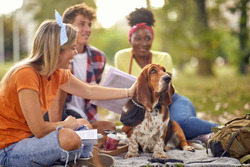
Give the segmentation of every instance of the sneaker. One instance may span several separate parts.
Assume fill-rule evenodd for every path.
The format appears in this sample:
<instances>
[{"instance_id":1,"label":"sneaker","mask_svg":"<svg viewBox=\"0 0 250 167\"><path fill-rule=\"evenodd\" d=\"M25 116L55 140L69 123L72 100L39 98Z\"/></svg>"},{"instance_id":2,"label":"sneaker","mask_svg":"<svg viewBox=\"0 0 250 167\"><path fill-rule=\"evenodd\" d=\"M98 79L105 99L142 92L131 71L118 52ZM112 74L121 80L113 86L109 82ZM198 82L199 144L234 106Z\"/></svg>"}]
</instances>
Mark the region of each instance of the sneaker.
<instances>
[{"instance_id":1,"label":"sneaker","mask_svg":"<svg viewBox=\"0 0 250 167\"><path fill-rule=\"evenodd\" d=\"M193 140L198 140L205 144L206 144L211 137L212 135L212 133L208 133L210 134L206 134L200 135L192 139Z\"/></svg>"},{"instance_id":2,"label":"sneaker","mask_svg":"<svg viewBox=\"0 0 250 167\"><path fill-rule=\"evenodd\" d=\"M70 167L98 167L96 166L101 167L110 167L114 166L114 158L111 156L107 154L97 154L99 155L95 155L91 158L80 158L76 160L76 164L73 163L75 162L71 162L69 163Z\"/></svg>"},{"instance_id":3,"label":"sneaker","mask_svg":"<svg viewBox=\"0 0 250 167\"><path fill-rule=\"evenodd\" d=\"M192 140L187 140L188 144L193 147L197 150L201 150L205 149L206 145L199 140L195 140L191 139Z\"/></svg>"}]
</instances>

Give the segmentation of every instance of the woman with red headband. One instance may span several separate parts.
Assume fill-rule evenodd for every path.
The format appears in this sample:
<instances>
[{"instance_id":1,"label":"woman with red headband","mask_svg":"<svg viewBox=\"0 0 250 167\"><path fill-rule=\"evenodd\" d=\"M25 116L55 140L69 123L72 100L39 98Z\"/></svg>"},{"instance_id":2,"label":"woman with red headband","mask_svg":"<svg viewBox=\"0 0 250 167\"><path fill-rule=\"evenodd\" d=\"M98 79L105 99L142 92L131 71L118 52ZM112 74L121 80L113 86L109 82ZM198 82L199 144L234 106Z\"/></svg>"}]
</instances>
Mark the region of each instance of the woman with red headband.
<instances>
[{"instance_id":1,"label":"woman with red headband","mask_svg":"<svg viewBox=\"0 0 250 167\"><path fill-rule=\"evenodd\" d=\"M172 73L172 58L168 53L164 52L154 51L150 49L152 45L154 37L154 32L152 28L154 25L155 20L152 12L145 8L140 8L130 13L127 17L128 23L131 27L129 31L129 41L132 47L118 51L115 55L115 64L116 68L135 76L139 76L144 66L148 64L161 64L166 68L167 72ZM183 130L187 139L198 139L205 143L206 143L210 135L211 131L211 127L215 127L219 125L197 118L196 116L196 112L194 107L190 100L183 96L175 93L172 98L172 103L169 107L170 111L170 117L179 123Z\"/></svg>"}]
</instances>

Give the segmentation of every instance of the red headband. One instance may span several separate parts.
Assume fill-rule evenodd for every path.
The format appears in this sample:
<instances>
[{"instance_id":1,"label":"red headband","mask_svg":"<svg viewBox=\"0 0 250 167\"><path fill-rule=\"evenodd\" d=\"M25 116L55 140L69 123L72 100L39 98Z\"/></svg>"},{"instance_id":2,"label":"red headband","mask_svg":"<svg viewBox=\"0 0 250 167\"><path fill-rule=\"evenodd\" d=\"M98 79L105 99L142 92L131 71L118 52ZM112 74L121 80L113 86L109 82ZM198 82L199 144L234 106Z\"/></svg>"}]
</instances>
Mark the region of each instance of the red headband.
<instances>
[{"instance_id":1,"label":"red headband","mask_svg":"<svg viewBox=\"0 0 250 167\"><path fill-rule=\"evenodd\" d=\"M135 25L129 30L129 41L131 41L131 38L134 32L137 31L137 30L142 28L150 30L152 33L154 38L154 33L153 29L149 26L146 25L146 23L140 23Z\"/></svg>"}]
</instances>

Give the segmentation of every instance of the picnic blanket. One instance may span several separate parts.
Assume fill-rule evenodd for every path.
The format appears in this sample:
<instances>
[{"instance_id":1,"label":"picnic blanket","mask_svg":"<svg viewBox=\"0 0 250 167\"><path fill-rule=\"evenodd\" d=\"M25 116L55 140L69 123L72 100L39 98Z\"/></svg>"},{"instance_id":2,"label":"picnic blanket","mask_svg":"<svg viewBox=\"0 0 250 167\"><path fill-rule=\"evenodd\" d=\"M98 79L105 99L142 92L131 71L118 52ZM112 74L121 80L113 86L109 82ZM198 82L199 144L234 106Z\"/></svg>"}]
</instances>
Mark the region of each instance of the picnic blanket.
<instances>
[{"instance_id":1,"label":"picnic blanket","mask_svg":"<svg viewBox=\"0 0 250 167\"><path fill-rule=\"evenodd\" d=\"M208 154L206 153L206 149L200 150L195 150L195 152L185 151L174 149L175 150L170 150L166 152L170 160L171 159L176 159L181 160L185 163L167 162L167 163L169 167L179 167L177 166L181 164L185 167L193 166L191 167L232 167L241 166L240 162L237 159L228 157L220 157L222 158L217 157L213 157L211 152L212 151L208 150ZM117 156L113 156L115 160L114 166L117 167L137 167L146 166L150 164L151 166L164 167L167 165L157 162L152 163L147 160L152 158L152 153L140 153L140 157L135 157L127 159L124 159L126 153L123 153Z\"/></svg>"}]
</instances>

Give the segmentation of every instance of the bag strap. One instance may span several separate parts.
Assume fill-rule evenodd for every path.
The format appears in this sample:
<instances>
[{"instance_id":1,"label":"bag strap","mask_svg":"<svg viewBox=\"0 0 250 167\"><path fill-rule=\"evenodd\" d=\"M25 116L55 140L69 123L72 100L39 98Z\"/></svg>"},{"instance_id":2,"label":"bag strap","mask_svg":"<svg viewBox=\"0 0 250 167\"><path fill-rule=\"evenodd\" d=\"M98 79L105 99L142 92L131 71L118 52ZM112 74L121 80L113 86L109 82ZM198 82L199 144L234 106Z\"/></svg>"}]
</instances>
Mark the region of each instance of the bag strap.
<instances>
[{"instance_id":1,"label":"bag strap","mask_svg":"<svg viewBox=\"0 0 250 167\"><path fill-rule=\"evenodd\" d=\"M250 160L250 154L248 154L246 155L239 160L241 164L242 164L248 160Z\"/></svg>"},{"instance_id":2,"label":"bag strap","mask_svg":"<svg viewBox=\"0 0 250 167\"><path fill-rule=\"evenodd\" d=\"M241 117L235 118L227 122L225 125L226 126L232 122L238 120L240 120L245 119L250 120L250 114L247 114L243 117Z\"/></svg>"},{"instance_id":3,"label":"bag strap","mask_svg":"<svg viewBox=\"0 0 250 167\"><path fill-rule=\"evenodd\" d=\"M242 127L238 129L231 139L229 143L222 154L221 155L220 157L222 157L228 150L234 140L239 132L243 127Z\"/></svg>"}]
</instances>

